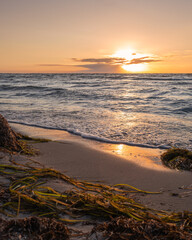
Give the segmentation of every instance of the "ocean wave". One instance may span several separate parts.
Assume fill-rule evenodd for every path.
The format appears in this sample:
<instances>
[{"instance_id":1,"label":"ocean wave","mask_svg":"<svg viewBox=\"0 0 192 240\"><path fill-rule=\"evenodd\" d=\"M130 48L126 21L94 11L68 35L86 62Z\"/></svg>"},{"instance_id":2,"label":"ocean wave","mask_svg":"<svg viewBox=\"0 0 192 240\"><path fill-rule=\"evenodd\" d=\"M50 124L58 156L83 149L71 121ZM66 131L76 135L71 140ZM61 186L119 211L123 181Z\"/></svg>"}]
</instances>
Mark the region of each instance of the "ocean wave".
<instances>
[{"instance_id":1,"label":"ocean wave","mask_svg":"<svg viewBox=\"0 0 192 240\"><path fill-rule=\"evenodd\" d=\"M44 126L35 124L30 124L17 121L13 121L11 120L8 122L13 123L27 126L40 128L44 129L55 130L65 131L74 135L76 135L86 139L92 140L105 143L116 144L122 144L130 146L134 146L139 147L157 149L169 149L170 147L171 146L165 145L153 145L138 143L136 143L124 141L111 140L107 138L104 138L96 136L89 134L84 133L79 131L65 128L51 127Z\"/></svg>"},{"instance_id":2,"label":"ocean wave","mask_svg":"<svg viewBox=\"0 0 192 240\"><path fill-rule=\"evenodd\" d=\"M180 113L178 112L192 113L192 107L185 107L181 108L178 108L173 111Z\"/></svg>"},{"instance_id":3,"label":"ocean wave","mask_svg":"<svg viewBox=\"0 0 192 240\"><path fill-rule=\"evenodd\" d=\"M49 90L51 89L47 87L37 86L30 85L28 86L16 86L15 84L15 86L11 84L7 84L5 85L1 85L1 87L0 91L8 90L10 91L14 91L29 90L38 90L42 91L42 90L44 91L49 89Z\"/></svg>"},{"instance_id":4,"label":"ocean wave","mask_svg":"<svg viewBox=\"0 0 192 240\"><path fill-rule=\"evenodd\" d=\"M191 140L191 109L192 101L191 94L192 74L0 74L0 93L1 113L11 120L46 126L56 127L56 129L63 129L86 138L90 138L97 139L101 141L117 141L118 143L143 144L151 146L172 145L176 147L183 147L192 148ZM124 131L127 135L122 135Z\"/></svg>"}]
</instances>

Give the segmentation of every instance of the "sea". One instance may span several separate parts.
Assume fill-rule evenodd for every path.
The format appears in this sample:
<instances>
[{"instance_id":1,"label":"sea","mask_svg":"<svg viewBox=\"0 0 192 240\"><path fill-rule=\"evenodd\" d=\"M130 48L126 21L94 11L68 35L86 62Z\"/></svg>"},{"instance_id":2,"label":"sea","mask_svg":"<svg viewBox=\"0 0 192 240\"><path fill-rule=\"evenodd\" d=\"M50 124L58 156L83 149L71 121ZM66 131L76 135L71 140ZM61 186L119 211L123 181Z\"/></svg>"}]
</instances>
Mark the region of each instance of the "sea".
<instances>
[{"instance_id":1,"label":"sea","mask_svg":"<svg viewBox=\"0 0 192 240\"><path fill-rule=\"evenodd\" d=\"M32 126L37 126L42 128L64 130L82 137L102 142L113 143L119 143L128 145L155 148L183 147L192 150L192 74L87 74L69 74L0 74L0 112L9 122Z\"/></svg>"}]
</instances>

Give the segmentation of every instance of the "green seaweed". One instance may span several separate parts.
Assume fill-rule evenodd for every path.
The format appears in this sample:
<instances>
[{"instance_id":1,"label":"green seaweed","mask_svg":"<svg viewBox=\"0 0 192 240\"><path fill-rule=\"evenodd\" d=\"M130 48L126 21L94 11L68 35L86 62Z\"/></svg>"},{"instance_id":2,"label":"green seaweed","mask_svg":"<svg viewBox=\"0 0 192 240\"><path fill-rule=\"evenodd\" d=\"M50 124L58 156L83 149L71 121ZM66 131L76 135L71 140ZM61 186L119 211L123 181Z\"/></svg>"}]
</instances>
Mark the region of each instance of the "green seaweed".
<instances>
[{"instance_id":1,"label":"green seaweed","mask_svg":"<svg viewBox=\"0 0 192 240\"><path fill-rule=\"evenodd\" d=\"M137 202L129 196L131 192L146 194L161 194L158 192L149 192L138 189L126 184L118 184L113 186L77 180L66 175L56 170L49 168L42 168L34 167L23 164L13 164L0 164L0 174L10 179L10 184L4 187L10 196L9 204L0 204L0 213L10 216L19 216L19 212L34 214L37 216L42 216L53 217L61 221L73 223L84 220L81 218L88 216L98 218L110 219L113 217L123 216L127 218L135 219L137 221L145 221L151 219L160 222L183 225L192 232L192 227L191 223L192 216L192 212L176 213L171 213L150 208L143 205ZM45 186L45 181L47 181L47 185L50 179L57 179L66 184L71 185L71 189L63 192L59 192L49 186ZM70 216L68 220L64 217L66 215ZM118 187L124 185L124 190ZM12 177L10 178L10 173L11 171Z\"/></svg>"},{"instance_id":2,"label":"green seaweed","mask_svg":"<svg viewBox=\"0 0 192 240\"><path fill-rule=\"evenodd\" d=\"M19 134L19 138L23 140L30 141L34 143L42 143L52 141L50 139L42 138L29 137L28 135Z\"/></svg>"}]
</instances>

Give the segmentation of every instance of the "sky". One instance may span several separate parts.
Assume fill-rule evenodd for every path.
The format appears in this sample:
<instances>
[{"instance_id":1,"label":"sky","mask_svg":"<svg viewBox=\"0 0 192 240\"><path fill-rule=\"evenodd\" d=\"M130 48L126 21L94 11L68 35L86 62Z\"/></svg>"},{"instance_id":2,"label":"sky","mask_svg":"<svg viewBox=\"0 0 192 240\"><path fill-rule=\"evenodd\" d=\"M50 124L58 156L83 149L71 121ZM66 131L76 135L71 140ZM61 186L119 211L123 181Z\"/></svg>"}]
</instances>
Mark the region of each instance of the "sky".
<instances>
[{"instance_id":1,"label":"sky","mask_svg":"<svg viewBox=\"0 0 192 240\"><path fill-rule=\"evenodd\" d=\"M81 72L132 73L136 72L157 73L192 73L192 0L82 0L0 0L0 73L21 73L44 72L50 73Z\"/></svg>"}]
</instances>

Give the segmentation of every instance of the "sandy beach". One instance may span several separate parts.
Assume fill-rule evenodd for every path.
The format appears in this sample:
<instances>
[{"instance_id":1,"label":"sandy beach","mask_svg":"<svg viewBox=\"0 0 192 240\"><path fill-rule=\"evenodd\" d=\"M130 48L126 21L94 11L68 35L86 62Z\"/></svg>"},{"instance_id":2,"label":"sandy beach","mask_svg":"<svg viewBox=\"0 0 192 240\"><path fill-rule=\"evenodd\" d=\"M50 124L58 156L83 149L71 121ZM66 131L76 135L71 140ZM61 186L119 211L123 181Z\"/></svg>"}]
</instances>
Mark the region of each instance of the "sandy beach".
<instances>
[{"instance_id":1,"label":"sandy beach","mask_svg":"<svg viewBox=\"0 0 192 240\"><path fill-rule=\"evenodd\" d=\"M108 144L84 139L60 130L46 129L18 124L10 124L16 132L21 134L19 142L20 149L13 152L5 148L0 154L1 164L1 190L0 194L1 202L0 238L13 240L24 239L62 239L81 240L127 239L131 235L135 239L152 239L158 236L162 239L191 239L190 229L192 205L191 206L192 195L191 172L171 170L161 164L160 156L164 151L157 148L144 148L119 144ZM19 135L7 128L16 139ZM108 238L110 234L113 238Z\"/></svg>"},{"instance_id":2,"label":"sandy beach","mask_svg":"<svg viewBox=\"0 0 192 240\"><path fill-rule=\"evenodd\" d=\"M182 210L192 211L192 189L191 191L192 177L191 172L171 170L159 164L154 164L153 158L160 158L160 154L163 150L129 147L129 152L122 154L118 154L113 151L109 152L109 148L111 150L119 147L114 145L115 146L98 147L98 143L94 143L93 141L88 141L81 138L62 131L54 130L41 129L12 124L12 127L18 131L34 137L45 137L56 141L52 141L45 143L38 143L34 144L35 148L39 149L40 153L35 159L47 167L50 167L60 171L71 177L83 180L106 183L111 185L116 184L128 184L143 190L149 191L162 192L159 194L136 194L134 197L140 202L150 207L163 210L172 211L184 211ZM147 164L139 164L139 159L142 161ZM118 149L122 149L121 145Z\"/></svg>"}]
</instances>

